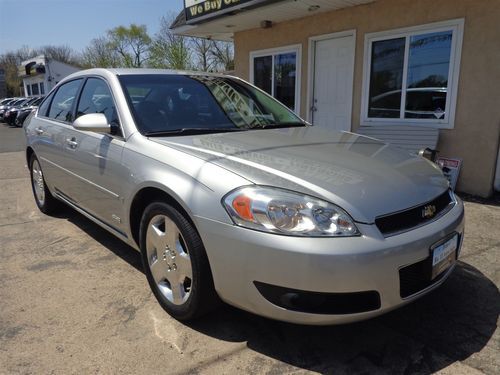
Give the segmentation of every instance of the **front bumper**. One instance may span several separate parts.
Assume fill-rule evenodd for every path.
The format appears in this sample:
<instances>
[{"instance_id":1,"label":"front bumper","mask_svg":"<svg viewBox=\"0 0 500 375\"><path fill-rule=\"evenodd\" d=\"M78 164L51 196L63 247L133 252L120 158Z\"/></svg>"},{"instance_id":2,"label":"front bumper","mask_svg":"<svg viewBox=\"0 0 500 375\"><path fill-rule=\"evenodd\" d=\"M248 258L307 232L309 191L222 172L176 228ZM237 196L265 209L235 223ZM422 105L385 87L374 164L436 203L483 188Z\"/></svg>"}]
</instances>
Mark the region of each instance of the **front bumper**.
<instances>
[{"instance_id":1,"label":"front bumper","mask_svg":"<svg viewBox=\"0 0 500 375\"><path fill-rule=\"evenodd\" d=\"M414 300L440 285L449 275L454 267L449 269L431 285L405 298L400 297L400 269L424 260L430 257L430 246L454 232L460 235L459 247L462 243L464 224L464 211L462 202L458 199L456 205L445 215L431 223L407 232L387 238L383 237L375 225L357 224L363 236L346 238L308 238L284 236L254 231L196 216L196 223L205 246L210 263L217 292L222 299L230 304L251 312L274 319L304 324L328 324L345 323L369 318L389 311ZM367 312L333 314L296 311L281 307L269 301L259 291L256 285L264 284L309 292L336 294L376 291L381 298L377 308Z\"/></svg>"}]
</instances>

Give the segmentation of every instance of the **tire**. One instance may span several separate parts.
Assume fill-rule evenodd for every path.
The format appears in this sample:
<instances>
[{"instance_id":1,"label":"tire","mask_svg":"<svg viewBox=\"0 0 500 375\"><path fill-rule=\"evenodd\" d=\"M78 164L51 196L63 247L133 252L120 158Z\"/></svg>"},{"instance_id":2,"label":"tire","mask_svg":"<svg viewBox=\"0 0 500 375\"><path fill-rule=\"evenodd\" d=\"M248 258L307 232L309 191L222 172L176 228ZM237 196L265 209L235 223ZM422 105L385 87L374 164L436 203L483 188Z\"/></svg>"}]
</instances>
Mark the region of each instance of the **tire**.
<instances>
[{"instance_id":1,"label":"tire","mask_svg":"<svg viewBox=\"0 0 500 375\"><path fill-rule=\"evenodd\" d=\"M193 225L175 208L162 202L154 202L147 206L141 219L140 228L140 246L143 265L146 276L154 295L164 310L177 320L186 321L198 318L212 310L220 303L214 287L213 280L207 256L200 237Z\"/></svg>"},{"instance_id":2,"label":"tire","mask_svg":"<svg viewBox=\"0 0 500 375\"><path fill-rule=\"evenodd\" d=\"M31 183L33 194L37 205L41 212L45 214L51 214L55 212L60 208L60 204L58 200L53 197L51 193L47 187L40 164L34 153L30 159L29 167L30 171Z\"/></svg>"}]
</instances>

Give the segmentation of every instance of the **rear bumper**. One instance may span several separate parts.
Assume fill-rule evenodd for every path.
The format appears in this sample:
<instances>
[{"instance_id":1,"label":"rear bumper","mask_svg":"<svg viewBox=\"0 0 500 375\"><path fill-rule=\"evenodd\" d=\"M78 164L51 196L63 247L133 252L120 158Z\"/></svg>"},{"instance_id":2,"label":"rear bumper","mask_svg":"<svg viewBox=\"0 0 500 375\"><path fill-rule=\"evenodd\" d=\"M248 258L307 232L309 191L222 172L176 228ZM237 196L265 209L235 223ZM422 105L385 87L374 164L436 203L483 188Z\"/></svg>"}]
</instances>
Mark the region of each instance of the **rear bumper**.
<instances>
[{"instance_id":1,"label":"rear bumper","mask_svg":"<svg viewBox=\"0 0 500 375\"><path fill-rule=\"evenodd\" d=\"M228 303L248 311L274 319L304 324L328 324L343 323L366 319L386 312L412 301L440 285L452 273L453 267L444 272L434 283L405 298L400 297L400 269L429 258L432 245L454 232L459 233L462 239L464 224L464 211L462 202L458 200L456 205L445 215L432 223L393 237L384 238L374 225L357 225L363 236L350 238L300 238L264 233L198 217L196 223L203 240L211 266L216 289L222 299ZM255 282L285 288L318 293L354 293L374 291L380 295L380 303L378 308L363 312L335 314L294 311L273 303L258 290Z\"/></svg>"}]
</instances>

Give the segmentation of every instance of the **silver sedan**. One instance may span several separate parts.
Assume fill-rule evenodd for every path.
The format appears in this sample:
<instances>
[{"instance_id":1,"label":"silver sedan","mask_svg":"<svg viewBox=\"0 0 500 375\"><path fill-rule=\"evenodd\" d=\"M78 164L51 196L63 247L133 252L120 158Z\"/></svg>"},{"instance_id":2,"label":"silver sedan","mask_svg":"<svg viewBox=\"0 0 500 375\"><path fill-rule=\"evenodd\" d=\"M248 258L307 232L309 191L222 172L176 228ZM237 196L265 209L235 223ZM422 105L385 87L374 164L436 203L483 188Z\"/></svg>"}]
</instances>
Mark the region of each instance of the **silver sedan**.
<instances>
[{"instance_id":1,"label":"silver sedan","mask_svg":"<svg viewBox=\"0 0 500 375\"><path fill-rule=\"evenodd\" d=\"M370 138L351 133L329 132L310 125L264 92L236 77L158 70L93 69L76 73L59 82L25 125L26 152L35 200L40 210L49 215L62 201L141 252L144 270L152 290L162 308L179 320L194 319L215 308L221 300L257 314L285 321L309 324L335 324L371 318L414 300L442 284L453 270L463 240L464 212L462 203L453 193L438 167L429 161Z\"/></svg>"}]
</instances>

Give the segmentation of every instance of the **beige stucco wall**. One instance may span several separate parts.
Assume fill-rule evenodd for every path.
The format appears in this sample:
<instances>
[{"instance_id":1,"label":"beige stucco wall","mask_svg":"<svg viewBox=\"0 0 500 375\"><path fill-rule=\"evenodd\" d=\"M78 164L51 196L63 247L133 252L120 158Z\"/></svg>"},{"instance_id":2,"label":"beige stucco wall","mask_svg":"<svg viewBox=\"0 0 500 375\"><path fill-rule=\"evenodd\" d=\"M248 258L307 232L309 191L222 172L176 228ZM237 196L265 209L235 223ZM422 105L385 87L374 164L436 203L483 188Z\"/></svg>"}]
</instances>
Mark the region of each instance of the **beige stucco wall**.
<instances>
[{"instance_id":1,"label":"beige stucco wall","mask_svg":"<svg viewBox=\"0 0 500 375\"><path fill-rule=\"evenodd\" d=\"M236 74L245 79L249 79L249 55L251 51L294 44L302 44L301 101L301 111L304 118L307 106L308 37L353 29L357 31L352 121L354 131L359 126L362 86L364 39L366 33L393 29L464 17L465 22L457 105L454 130L440 130L439 155L463 158L463 164L457 190L484 196L491 195L500 135L500 0L378 0L374 3L345 9L338 11L318 14L308 17L273 25L271 29L257 29L236 33L235 38L235 60Z\"/></svg>"}]
</instances>

